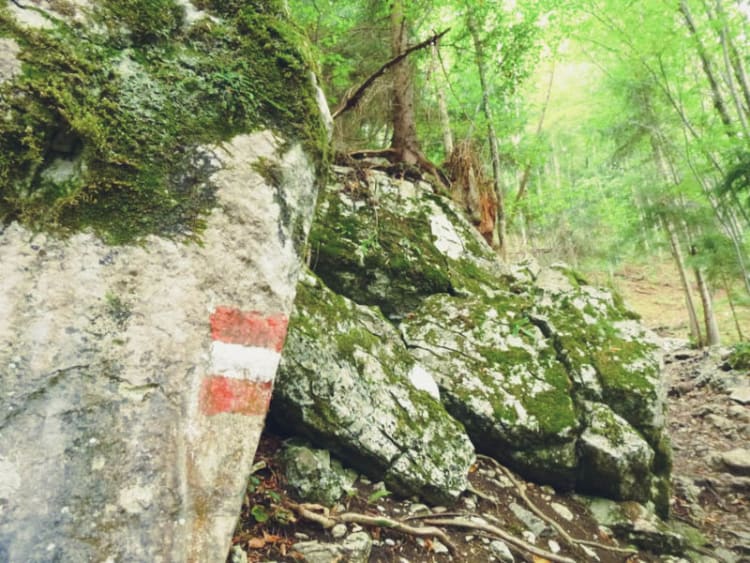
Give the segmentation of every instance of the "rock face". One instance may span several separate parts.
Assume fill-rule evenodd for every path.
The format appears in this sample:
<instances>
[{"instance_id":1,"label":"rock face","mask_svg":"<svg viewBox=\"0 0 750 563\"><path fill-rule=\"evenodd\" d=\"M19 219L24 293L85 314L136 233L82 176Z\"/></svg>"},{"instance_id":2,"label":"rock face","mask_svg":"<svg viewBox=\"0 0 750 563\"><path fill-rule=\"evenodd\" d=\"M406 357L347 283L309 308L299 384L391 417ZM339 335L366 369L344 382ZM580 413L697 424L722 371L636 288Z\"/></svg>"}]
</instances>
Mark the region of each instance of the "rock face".
<instances>
[{"instance_id":1,"label":"rock face","mask_svg":"<svg viewBox=\"0 0 750 563\"><path fill-rule=\"evenodd\" d=\"M389 394L393 384L380 391L377 383L360 375L391 369L394 348L404 359L397 362L433 376L444 408L464 426L476 449L507 463L528 478L625 500L652 501L663 514L668 510L670 447L663 433L665 392L660 376L660 353L645 331L612 293L593 288L564 266L542 269L531 262L504 267L448 199L434 195L428 185L390 179L383 172L336 168L336 178L324 192L311 233L311 265L320 280L307 284L302 294L312 296L298 301L287 348L280 373L278 419L314 440L313 434L324 433L320 444L356 460L362 451L352 436L372 431L372 415L356 420L352 413L332 416L338 406L333 389L346 386L346 396L360 395L349 390L368 384L360 402L380 405L379 393ZM343 331L356 336L355 342L331 343L323 351L314 345ZM440 410L431 407L425 414L433 419ZM385 317L361 306L377 306ZM371 465L373 470L385 471L385 466ZM334 303L323 312L321 303ZM287 417L295 409L300 416Z\"/></svg>"},{"instance_id":2,"label":"rock face","mask_svg":"<svg viewBox=\"0 0 750 563\"><path fill-rule=\"evenodd\" d=\"M289 35L281 32L283 13L274 1L197 12L189 3L166 0L148 3L142 11L113 2L4 3L0 8L0 33L3 45L0 67L0 155L0 434L0 561L216 561L225 559L269 399L300 267L299 254L309 226L316 195L314 138L326 138L308 69ZM278 109L267 109L258 88L274 99ZM290 96L297 99L283 111L287 122L275 118ZM252 51L256 55L252 69L240 62Z\"/></svg>"},{"instance_id":3,"label":"rock face","mask_svg":"<svg viewBox=\"0 0 750 563\"><path fill-rule=\"evenodd\" d=\"M375 309L357 305L351 301L330 291L313 274L307 274L299 285L297 305L274 393L272 417L276 424L338 454L357 470L385 483L389 489L407 495L418 494L437 503L455 500L465 488L468 470L474 458L473 448L463 429L430 393L415 386L409 376L420 372L420 367L409 354L396 329Z\"/></svg>"}]
</instances>

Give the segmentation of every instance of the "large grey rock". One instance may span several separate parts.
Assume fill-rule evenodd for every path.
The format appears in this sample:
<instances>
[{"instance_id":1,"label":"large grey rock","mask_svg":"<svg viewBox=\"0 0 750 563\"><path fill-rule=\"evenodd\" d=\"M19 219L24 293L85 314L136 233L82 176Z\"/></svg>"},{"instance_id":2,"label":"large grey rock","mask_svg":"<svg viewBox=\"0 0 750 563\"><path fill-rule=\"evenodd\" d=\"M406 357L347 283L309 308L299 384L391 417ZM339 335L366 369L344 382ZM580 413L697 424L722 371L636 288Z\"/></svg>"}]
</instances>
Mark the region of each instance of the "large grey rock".
<instances>
[{"instance_id":1,"label":"large grey rock","mask_svg":"<svg viewBox=\"0 0 750 563\"><path fill-rule=\"evenodd\" d=\"M66 240L34 234L14 223L0 235L0 318L0 369L3 391L0 397L0 507L0 542L10 561L32 561L39 546L54 546L44 559L84 560L104 554L125 560L215 560L226 555L270 395L278 350L234 345L222 349L212 337L217 314L226 310L257 324L259 331L284 333L300 262L291 237L280 236L292 227L290 220L308 222L314 197L313 170L298 146L280 155L280 143L269 132L237 137L223 149L215 148L219 207L210 216L201 247L150 237L143 246L109 247L91 235L80 234ZM286 220L276 199L278 190L247 165L262 156L278 162L286 179L280 188L288 204Z\"/></svg>"},{"instance_id":2,"label":"large grey rock","mask_svg":"<svg viewBox=\"0 0 750 563\"><path fill-rule=\"evenodd\" d=\"M139 3L139 10L120 2L36 0L0 4L0 264L0 561L224 561L268 404L316 195L316 165L326 136L303 47L293 32L273 34L284 26L281 3L214 5L200 14L188 0ZM282 50L286 68L276 65Z\"/></svg>"},{"instance_id":3,"label":"large grey rock","mask_svg":"<svg viewBox=\"0 0 750 563\"><path fill-rule=\"evenodd\" d=\"M361 306L331 292L315 276L307 275L299 285L296 304L274 394L271 415L274 422L290 433L303 436L318 446L328 449L354 468L376 480L384 480L390 490L409 495L418 494L435 503L454 501L466 487L468 470L474 458L473 448L463 429L429 393L414 386L408 377L417 364L407 351L397 332L376 310Z\"/></svg>"},{"instance_id":4,"label":"large grey rock","mask_svg":"<svg viewBox=\"0 0 750 563\"><path fill-rule=\"evenodd\" d=\"M503 265L450 201L436 195L426 186L371 171L365 174L338 167L335 179L324 191L311 234L311 264L315 272L334 291L360 304L377 306L398 329L411 357L437 382L440 400L451 414L462 423L477 448L512 466L528 479L610 495L617 499L652 500L664 515L669 505L670 444L664 432L665 386L661 376L660 342L637 322L614 293L592 287L564 265L542 268L532 261L513 266ZM364 330L377 338L383 331Z\"/></svg>"}]
</instances>

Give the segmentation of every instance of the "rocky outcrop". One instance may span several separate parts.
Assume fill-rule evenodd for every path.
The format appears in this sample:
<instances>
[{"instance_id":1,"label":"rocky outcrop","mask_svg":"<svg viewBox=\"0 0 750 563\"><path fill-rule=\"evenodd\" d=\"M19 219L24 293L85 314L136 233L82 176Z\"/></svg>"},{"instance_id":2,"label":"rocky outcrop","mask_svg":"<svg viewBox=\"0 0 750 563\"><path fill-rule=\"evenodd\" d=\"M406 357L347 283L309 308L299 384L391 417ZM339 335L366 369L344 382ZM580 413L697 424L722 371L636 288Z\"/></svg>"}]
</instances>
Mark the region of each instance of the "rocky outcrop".
<instances>
[{"instance_id":1,"label":"rocky outcrop","mask_svg":"<svg viewBox=\"0 0 750 563\"><path fill-rule=\"evenodd\" d=\"M324 355L313 347L323 333L361 334L358 348L367 350L356 363L375 373L394 362L379 349L385 343L393 350L396 329L405 345L404 366L416 365L436 382L444 408L464 426L475 447L536 480L625 500L653 501L663 515L667 511L671 448L664 434L664 388L660 376L660 354L656 343L612 293L591 287L565 266L542 269L532 263L504 266L449 200L433 194L429 185L390 178L377 170L336 169L336 177L323 194L311 234L311 266L322 282L303 290L317 295L311 307L309 299L298 301L289 341L304 338L305 346L289 346L283 360L284 366L306 365L305 370L281 371L279 391L282 399L279 420L295 409L306 413L285 425L309 436L323 432L320 444L352 459L358 459L359 447L329 424L330 412L339 403L323 393L290 394L286 389L329 389L332 385L319 383L340 366L351 362L351 346L329 345ZM340 315L320 314L320 303L346 303L346 311L354 308L344 297L361 305L376 306L390 322L368 308L364 323L350 316L342 324ZM360 385L360 371L349 368L348 389ZM365 396L377 396L377 387L369 386ZM373 465L370 470L384 471L383 466ZM380 318L374 329L373 316Z\"/></svg>"},{"instance_id":2,"label":"rocky outcrop","mask_svg":"<svg viewBox=\"0 0 750 563\"><path fill-rule=\"evenodd\" d=\"M209 11L197 12L188 1L163 0L135 5L116 2L7 2L0 6L0 34L3 44L0 65L0 189L0 387L0 561L212 561L225 559L270 396L316 194L316 139L326 139L308 69L278 3L201 3Z\"/></svg>"},{"instance_id":3,"label":"rocky outcrop","mask_svg":"<svg viewBox=\"0 0 750 563\"><path fill-rule=\"evenodd\" d=\"M348 465L377 480L384 480L388 489L407 495L418 494L436 503L454 501L465 488L468 470L474 458L473 448L461 425L448 415L442 405L428 390L430 377L408 352L397 331L376 309L358 305L326 288L318 278L311 274L304 277L298 288L297 302L274 393L272 419L277 425L293 435L301 435L345 459Z\"/></svg>"}]
</instances>

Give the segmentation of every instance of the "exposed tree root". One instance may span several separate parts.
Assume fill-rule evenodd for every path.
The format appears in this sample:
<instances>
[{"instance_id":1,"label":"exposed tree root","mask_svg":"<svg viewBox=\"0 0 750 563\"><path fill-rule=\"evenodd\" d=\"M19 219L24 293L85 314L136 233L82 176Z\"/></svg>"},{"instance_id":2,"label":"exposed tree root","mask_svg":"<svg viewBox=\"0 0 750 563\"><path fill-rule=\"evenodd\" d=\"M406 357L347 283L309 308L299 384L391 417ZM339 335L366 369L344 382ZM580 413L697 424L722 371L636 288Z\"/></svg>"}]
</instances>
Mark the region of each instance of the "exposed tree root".
<instances>
[{"instance_id":1,"label":"exposed tree root","mask_svg":"<svg viewBox=\"0 0 750 563\"><path fill-rule=\"evenodd\" d=\"M359 513L347 512L339 514L331 514L326 508L319 505L301 504L286 501L286 506L303 518L320 524L324 528L330 528L339 523L353 523L364 526L387 528L408 535L420 537L436 537L447 547L452 554L456 554L456 549L447 534L441 529L431 526L414 526L382 516L373 516Z\"/></svg>"},{"instance_id":2,"label":"exposed tree root","mask_svg":"<svg viewBox=\"0 0 750 563\"><path fill-rule=\"evenodd\" d=\"M514 536L498 527L482 522L478 522L462 518L436 518L425 520L426 525L456 527L485 532L510 544L527 552L557 563L577 563L576 560L566 557L557 555L549 551L544 550Z\"/></svg>"},{"instance_id":3,"label":"exposed tree root","mask_svg":"<svg viewBox=\"0 0 750 563\"><path fill-rule=\"evenodd\" d=\"M518 494L532 512L551 526L560 536L560 537L572 547L583 545L625 554L636 554L639 552L634 549L617 547L586 540L575 539L568 534L561 525L548 516L535 505L528 497L525 492L525 487L518 481L510 470L493 458L481 454L477 454L477 459L482 459L489 462L502 471L505 476L509 479L515 488Z\"/></svg>"}]
</instances>

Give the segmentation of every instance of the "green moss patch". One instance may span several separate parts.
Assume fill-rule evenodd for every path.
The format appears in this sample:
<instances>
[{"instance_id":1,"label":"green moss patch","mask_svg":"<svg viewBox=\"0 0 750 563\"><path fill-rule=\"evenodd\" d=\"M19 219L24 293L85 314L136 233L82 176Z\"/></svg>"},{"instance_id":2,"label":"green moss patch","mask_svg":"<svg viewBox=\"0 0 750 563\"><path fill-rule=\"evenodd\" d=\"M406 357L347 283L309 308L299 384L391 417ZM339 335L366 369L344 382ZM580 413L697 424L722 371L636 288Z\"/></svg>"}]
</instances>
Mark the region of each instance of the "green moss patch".
<instances>
[{"instance_id":1,"label":"green moss patch","mask_svg":"<svg viewBox=\"0 0 750 563\"><path fill-rule=\"evenodd\" d=\"M31 30L17 25L6 8L0 8L0 31L20 43L23 74L0 86L0 207L0 222L16 219L33 228L66 234L90 228L110 243L132 243L150 234L197 239L216 200L210 177L215 170L211 155L199 150L245 132L271 127L288 138L300 140L319 161L323 158L326 140L309 75L310 63L301 52L302 38L271 3L239 9L224 20L203 19L187 27L183 8L172 0L109 0L98 5L94 13L98 26L87 28L57 22L51 30Z\"/></svg>"}]
</instances>

